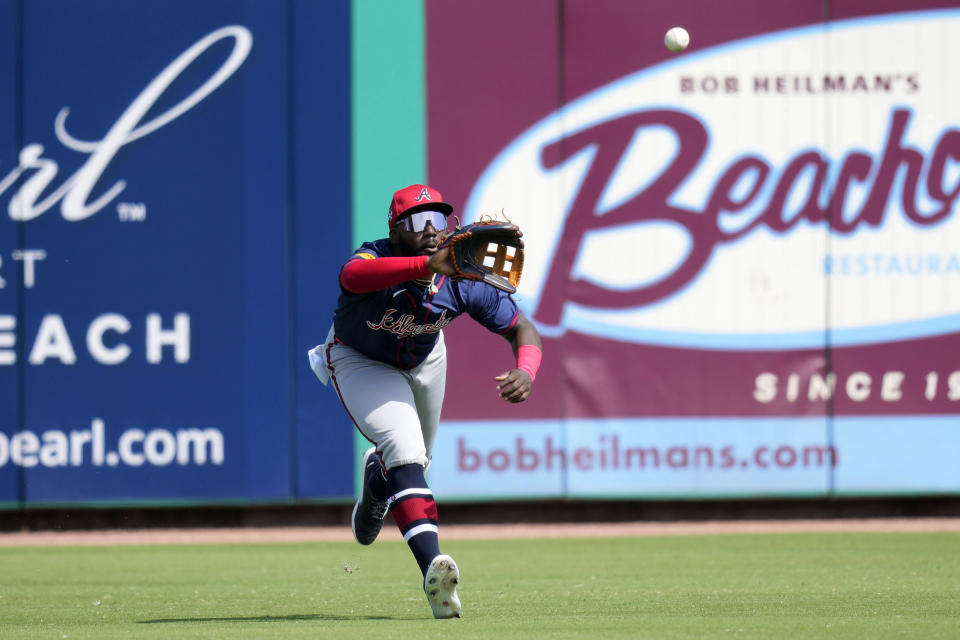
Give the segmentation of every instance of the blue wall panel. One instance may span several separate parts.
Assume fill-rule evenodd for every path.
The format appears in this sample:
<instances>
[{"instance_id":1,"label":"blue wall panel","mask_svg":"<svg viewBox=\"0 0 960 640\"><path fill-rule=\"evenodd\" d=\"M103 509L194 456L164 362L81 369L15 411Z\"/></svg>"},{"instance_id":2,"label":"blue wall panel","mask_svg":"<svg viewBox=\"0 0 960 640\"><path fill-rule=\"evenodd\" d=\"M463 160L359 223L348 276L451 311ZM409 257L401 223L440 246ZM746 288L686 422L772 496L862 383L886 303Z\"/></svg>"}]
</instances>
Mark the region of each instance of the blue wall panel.
<instances>
[{"instance_id":1,"label":"blue wall panel","mask_svg":"<svg viewBox=\"0 0 960 640\"><path fill-rule=\"evenodd\" d=\"M353 427L332 389L322 386L307 365L306 351L326 339L339 289L337 282L340 265L353 249L351 240L350 103L350 58L350 3L346 0L322 3L300 0L294 3L294 118L294 167L296 226L294 235L297 310L294 348L296 380L297 484L300 496L353 496ZM317 37L318 25L323 25L323 37Z\"/></svg>"},{"instance_id":2,"label":"blue wall panel","mask_svg":"<svg viewBox=\"0 0 960 640\"><path fill-rule=\"evenodd\" d=\"M3 209L16 194L23 208L0 221L0 273L6 276L19 225L25 250L33 251L34 283L24 290L18 366L0 366L0 425L10 453L0 466L0 503L21 497L27 505L80 502L215 502L229 500L284 502L301 497L319 498L349 494L351 459L320 467L317 452L348 451L350 430L327 431L318 419L336 397L315 384L302 407L296 404L300 387L307 388L306 344L330 318L317 289L318 274L333 273L349 244L349 58L349 4L317 3L187 1L67 3L41 0L25 3L21 32L13 18L3 20L0 84L10 87L19 56L11 43L22 33L23 140L17 141L14 90L0 98L0 152L5 166L16 167L18 144L30 156L19 191L1 194ZM0 290L0 316L16 316L16 295L11 288ZM336 218L319 236L303 237L321 210ZM296 448L301 439L310 452L301 491ZM9 17L18 3L3 1L0 17ZM329 38L316 38L332 21L340 25ZM22 419L16 415L22 382ZM294 420L304 415L302 434Z\"/></svg>"},{"instance_id":3,"label":"blue wall panel","mask_svg":"<svg viewBox=\"0 0 960 640\"><path fill-rule=\"evenodd\" d=\"M16 161L18 146L18 124L19 120L17 71L18 67L18 6L15 0L0 0L0 430L4 435L0 437L0 504L13 503L19 499L22 473L19 467L8 463L10 454L8 436L16 432L19 421L19 394L20 384L16 363L16 330L21 280L13 256L18 247L18 225L6 214L11 191L16 190Z\"/></svg>"},{"instance_id":4,"label":"blue wall panel","mask_svg":"<svg viewBox=\"0 0 960 640\"><path fill-rule=\"evenodd\" d=\"M30 358L25 374L26 428L39 435L46 431L67 433L67 461L51 450L50 463L28 468L27 502L73 499L281 497L289 495L286 468L287 433L275 398L282 392L284 367L272 353L284 354L284 325L264 328L263 315L285 310L284 267L284 88L283 5L260 3L84 3L34 2L26 5L24 28L26 140L39 142L60 170L50 187L55 188L71 176L101 173L89 193L72 202L82 179L51 209L26 223L25 247L45 250L36 285L25 297L26 338L46 347L47 356ZM117 364L107 364L85 344L96 322L107 314L113 328L102 339L112 350L126 344L130 353ZM154 125L222 70L229 77L192 107L136 140L138 130ZM181 322L174 346L159 346L159 363L148 345L159 333L149 328L152 316L166 332ZM214 435L202 454L182 441L194 428ZM90 432L90 446L74 446L70 432ZM82 211L106 193L108 201L97 212ZM70 110L62 129L58 135L54 123L65 106ZM121 180L125 186L114 198L108 196ZM103 422L103 445L93 425ZM263 414L274 411L272 424Z\"/></svg>"}]
</instances>

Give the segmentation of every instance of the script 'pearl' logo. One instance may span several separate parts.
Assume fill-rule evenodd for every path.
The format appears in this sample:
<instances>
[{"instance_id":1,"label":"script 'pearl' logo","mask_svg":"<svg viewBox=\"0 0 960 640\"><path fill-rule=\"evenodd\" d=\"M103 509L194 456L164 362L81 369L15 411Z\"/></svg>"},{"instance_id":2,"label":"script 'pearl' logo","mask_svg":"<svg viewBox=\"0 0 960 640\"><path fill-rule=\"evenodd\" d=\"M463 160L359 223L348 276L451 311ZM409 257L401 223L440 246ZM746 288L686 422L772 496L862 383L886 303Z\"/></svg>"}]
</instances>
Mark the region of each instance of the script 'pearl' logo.
<instances>
[{"instance_id":1,"label":"script 'pearl' logo","mask_svg":"<svg viewBox=\"0 0 960 640\"><path fill-rule=\"evenodd\" d=\"M66 120L70 111L68 107L62 108L55 119L55 132L59 141L66 147L77 152L89 154L87 162L44 200L37 200L56 178L59 168L54 160L43 157L44 147L37 143L26 144L19 154L19 165L0 181L1 195L23 175L33 172L12 196L8 208L10 219L21 222L33 220L60 201L62 217L70 221L84 220L104 208L122 192L127 184L121 179L90 203L91 193L107 167L122 147L155 131L187 112L225 82L244 62L252 47L252 34L243 26L233 25L224 27L212 32L191 46L166 67L132 102L101 140L85 141L75 138L66 130ZM165 112L146 122L140 122L169 86L202 54L217 42L229 38L235 41L229 56L214 74L188 96Z\"/></svg>"}]
</instances>

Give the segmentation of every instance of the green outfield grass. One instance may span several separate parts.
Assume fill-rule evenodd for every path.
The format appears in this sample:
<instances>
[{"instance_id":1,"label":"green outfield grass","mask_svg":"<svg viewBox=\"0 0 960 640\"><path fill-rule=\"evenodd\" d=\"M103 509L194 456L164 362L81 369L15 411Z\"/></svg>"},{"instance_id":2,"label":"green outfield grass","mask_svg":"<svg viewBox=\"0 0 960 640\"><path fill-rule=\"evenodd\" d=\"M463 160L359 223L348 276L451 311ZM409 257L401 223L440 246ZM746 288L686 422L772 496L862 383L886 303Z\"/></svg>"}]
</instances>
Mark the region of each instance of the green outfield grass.
<instances>
[{"instance_id":1,"label":"green outfield grass","mask_svg":"<svg viewBox=\"0 0 960 640\"><path fill-rule=\"evenodd\" d=\"M381 542L368 547L347 543L0 548L0 639L365 638L419 640L423 638L496 638L500 639L577 638L960 638L960 533L835 533L447 542L444 547L460 564L463 619L434 621L423 595L415 563L402 542Z\"/></svg>"}]
</instances>

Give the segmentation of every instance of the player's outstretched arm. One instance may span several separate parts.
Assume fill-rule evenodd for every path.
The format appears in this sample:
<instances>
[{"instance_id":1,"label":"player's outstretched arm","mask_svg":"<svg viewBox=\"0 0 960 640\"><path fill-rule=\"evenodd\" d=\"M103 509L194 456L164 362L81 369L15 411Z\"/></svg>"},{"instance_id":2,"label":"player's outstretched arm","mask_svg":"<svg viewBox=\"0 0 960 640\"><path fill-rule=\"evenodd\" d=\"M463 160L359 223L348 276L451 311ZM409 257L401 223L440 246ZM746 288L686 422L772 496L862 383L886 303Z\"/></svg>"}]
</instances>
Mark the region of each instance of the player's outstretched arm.
<instances>
[{"instance_id":1,"label":"player's outstretched arm","mask_svg":"<svg viewBox=\"0 0 960 640\"><path fill-rule=\"evenodd\" d=\"M542 351L542 343L538 332L533 324L521 312L513 329L509 332L503 334L509 343L517 359L517 367L496 376L498 395L505 400L514 403L523 402L531 394L532 385L539 367Z\"/></svg>"},{"instance_id":2,"label":"player's outstretched arm","mask_svg":"<svg viewBox=\"0 0 960 640\"><path fill-rule=\"evenodd\" d=\"M430 275L426 256L402 257L386 257L374 258L368 255L366 259L355 257L350 259L343 267L340 274L340 284L346 291L357 294L380 290L400 283Z\"/></svg>"}]
</instances>

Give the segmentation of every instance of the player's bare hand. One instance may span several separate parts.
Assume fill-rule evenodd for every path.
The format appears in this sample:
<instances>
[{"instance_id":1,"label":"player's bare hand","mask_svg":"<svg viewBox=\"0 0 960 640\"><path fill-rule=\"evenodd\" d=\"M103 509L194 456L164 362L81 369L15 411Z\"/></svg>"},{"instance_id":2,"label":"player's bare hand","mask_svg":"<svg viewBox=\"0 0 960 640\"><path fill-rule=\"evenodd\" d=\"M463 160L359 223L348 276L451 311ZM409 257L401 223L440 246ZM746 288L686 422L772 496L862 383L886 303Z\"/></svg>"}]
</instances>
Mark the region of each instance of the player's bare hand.
<instances>
[{"instance_id":1,"label":"player's bare hand","mask_svg":"<svg viewBox=\"0 0 960 640\"><path fill-rule=\"evenodd\" d=\"M450 276L456 273L449 255L449 247L440 248L427 259L427 267L431 272Z\"/></svg>"},{"instance_id":2,"label":"player's bare hand","mask_svg":"<svg viewBox=\"0 0 960 640\"><path fill-rule=\"evenodd\" d=\"M498 395L505 400L514 403L518 403L524 401L530 395L532 388L532 380L530 376L526 371L519 369L512 369L497 376L496 375Z\"/></svg>"}]
</instances>

